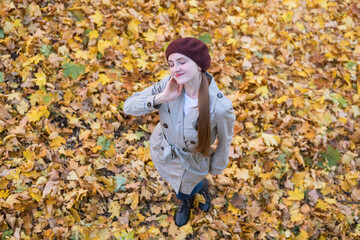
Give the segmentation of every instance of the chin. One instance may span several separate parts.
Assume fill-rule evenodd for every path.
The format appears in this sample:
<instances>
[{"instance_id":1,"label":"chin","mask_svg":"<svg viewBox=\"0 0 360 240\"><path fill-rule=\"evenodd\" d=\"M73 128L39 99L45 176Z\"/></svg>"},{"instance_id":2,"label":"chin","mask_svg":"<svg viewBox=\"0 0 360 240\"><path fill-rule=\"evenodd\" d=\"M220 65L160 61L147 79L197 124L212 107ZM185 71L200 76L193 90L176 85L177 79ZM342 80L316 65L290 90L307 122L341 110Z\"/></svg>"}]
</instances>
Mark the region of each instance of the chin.
<instances>
[{"instance_id":1,"label":"chin","mask_svg":"<svg viewBox=\"0 0 360 240\"><path fill-rule=\"evenodd\" d=\"M177 83L177 84L181 85L185 83L186 83L186 79L184 82L184 79L179 79L175 78L175 79Z\"/></svg>"}]
</instances>

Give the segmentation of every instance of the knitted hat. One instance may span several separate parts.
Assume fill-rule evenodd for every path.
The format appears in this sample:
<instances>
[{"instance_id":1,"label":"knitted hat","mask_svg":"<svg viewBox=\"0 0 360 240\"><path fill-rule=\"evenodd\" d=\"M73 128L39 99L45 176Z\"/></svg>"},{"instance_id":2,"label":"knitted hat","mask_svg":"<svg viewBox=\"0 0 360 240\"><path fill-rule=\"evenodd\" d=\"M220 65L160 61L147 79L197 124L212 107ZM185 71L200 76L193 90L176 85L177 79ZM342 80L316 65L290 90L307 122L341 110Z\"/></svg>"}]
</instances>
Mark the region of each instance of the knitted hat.
<instances>
[{"instance_id":1,"label":"knitted hat","mask_svg":"<svg viewBox=\"0 0 360 240\"><path fill-rule=\"evenodd\" d=\"M194 61L201 69L201 70L206 71L210 66L211 59L207 45L200 40L199 40L195 38L188 37L184 38L180 38L173 41L169 44L165 52L165 53L167 60L172 53L180 53L188 57Z\"/></svg>"}]
</instances>

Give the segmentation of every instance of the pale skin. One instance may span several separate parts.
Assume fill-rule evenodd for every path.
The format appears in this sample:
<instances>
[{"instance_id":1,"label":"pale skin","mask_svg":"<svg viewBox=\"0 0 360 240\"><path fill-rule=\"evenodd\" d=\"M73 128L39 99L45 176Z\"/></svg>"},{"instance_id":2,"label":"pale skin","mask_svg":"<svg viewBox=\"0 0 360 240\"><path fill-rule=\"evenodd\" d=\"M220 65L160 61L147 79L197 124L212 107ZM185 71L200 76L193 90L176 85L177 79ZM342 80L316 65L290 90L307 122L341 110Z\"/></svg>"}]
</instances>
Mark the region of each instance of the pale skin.
<instances>
[{"instance_id":1,"label":"pale skin","mask_svg":"<svg viewBox=\"0 0 360 240\"><path fill-rule=\"evenodd\" d=\"M174 53L169 56L168 61L170 69L170 73L172 77L167 84L164 91L154 97L154 105L158 105L163 103L177 99L180 96L183 89L184 88L186 94L190 97L194 99L198 99L198 94L200 86L201 80L201 69L193 60L186 56L182 54L178 53Z\"/></svg>"}]
</instances>

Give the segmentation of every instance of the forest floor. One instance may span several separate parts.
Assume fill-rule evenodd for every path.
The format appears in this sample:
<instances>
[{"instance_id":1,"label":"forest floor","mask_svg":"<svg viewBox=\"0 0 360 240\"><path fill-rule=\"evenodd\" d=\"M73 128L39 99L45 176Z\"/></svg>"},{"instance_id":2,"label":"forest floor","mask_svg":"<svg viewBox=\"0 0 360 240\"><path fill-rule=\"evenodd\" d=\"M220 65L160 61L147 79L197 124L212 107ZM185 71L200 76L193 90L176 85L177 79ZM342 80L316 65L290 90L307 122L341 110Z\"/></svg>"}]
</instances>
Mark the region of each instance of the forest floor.
<instances>
[{"instance_id":1,"label":"forest floor","mask_svg":"<svg viewBox=\"0 0 360 240\"><path fill-rule=\"evenodd\" d=\"M310 0L253 0L175 1L145 0L115 1L111 0L69 1L53 0L21 1L1 0L0 5L0 233L2 239L198 239L204 240L213 239L360 239L360 79L360 1ZM126 116L122 110L124 100L135 92L142 90L169 74L164 52L168 43L178 37L196 37L208 44L212 61L209 71L214 77L219 87L233 103L236 119L228 167L218 176L208 176L213 205L208 213L202 213L196 206L192 211L190 222L179 229L174 223L174 214L178 205L173 189L158 175L149 155L149 138L160 117L155 113L141 117Z\"/></svg>"}]
</instances>

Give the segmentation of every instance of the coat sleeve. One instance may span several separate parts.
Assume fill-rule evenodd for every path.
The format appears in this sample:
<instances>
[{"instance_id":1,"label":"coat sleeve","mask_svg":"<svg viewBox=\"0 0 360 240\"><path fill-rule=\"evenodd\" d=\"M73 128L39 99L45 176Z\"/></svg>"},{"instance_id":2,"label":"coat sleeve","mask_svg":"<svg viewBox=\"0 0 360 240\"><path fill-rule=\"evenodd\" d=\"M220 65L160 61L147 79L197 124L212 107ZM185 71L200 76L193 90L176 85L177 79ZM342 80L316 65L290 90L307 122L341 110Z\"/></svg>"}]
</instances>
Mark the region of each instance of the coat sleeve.
<instances>
[{"instance_id":1,"label":"coat sleeve","mask_svg":"<svg viewBox=\"0 0 360 240\"><path fill-rule=\"evenodd\" d=\"M223 169L227 167L229 160L229 150L231 143L232 137L234 132L233 129L235 118L232 107L228 109L224 110L224 112L217 117L217 132L218 142L217 147L211 158L210 171L211 175L217 175L221 173Z\"/></svg>"},{"instance_id":2,"label":"coat sleeve","mask_svg":"<svg viewBox=\"0 0 360 240\"><path fill-rule=\"evenodd\" d=\"M170 78L169 77L165 77L165 78L140 92L137 92L125 100L123 108L124 113L128 115L140 116L143 115L150 113L157 109L161 108L161 104L159 105L154 106L154 100L155 96L163 91L166 85L166 84Z\"/></svg>"}]
</instances>

